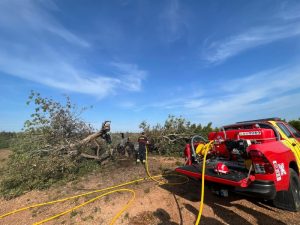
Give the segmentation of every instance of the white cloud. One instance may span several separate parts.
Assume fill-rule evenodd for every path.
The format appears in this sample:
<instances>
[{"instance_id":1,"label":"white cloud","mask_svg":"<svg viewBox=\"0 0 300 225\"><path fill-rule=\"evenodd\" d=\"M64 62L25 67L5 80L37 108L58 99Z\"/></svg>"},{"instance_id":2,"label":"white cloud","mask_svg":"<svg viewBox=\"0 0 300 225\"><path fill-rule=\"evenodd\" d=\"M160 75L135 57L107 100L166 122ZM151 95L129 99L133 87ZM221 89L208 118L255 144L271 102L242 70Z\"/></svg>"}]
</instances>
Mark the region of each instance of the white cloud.
<instances>
[{"instance_id":1,"label":"white cloud","mask_svg":"<svg viewBox=\"0 0 300 225\"><path fill-rule=\"evenodd\" d=\"M11 52L6 52L2 51L0 54L0 71L4 72L4 73L43 84L47 86L78 93L90 94L100 98L102 98L115 93L120 89L130 91L139 91L141 88L141 83L144 78L141 74L146 74L145 70L140 70L135 64L121 64L134 69L125 71L115 66L110 67L112 74L117 73L114 77L100 74L95 74L84 71L79 68L77 68L75 64L67 61L59 61L59 57L55 57L50 54L43 53L41 57L36 56L32 59L21 56L17 53ZM134 81L131 83L129 82L135 77Z\"/></svg>"},{"instance_id":2,"label":"white cloud","mask_svg":"<svg viewBox=\"0 0 300 225\"><path fill-rule=\"evenodd\" d=\"M214 84L213 88L198 87L205 93L210 95L180 97L180 98L169 99L156 104L148 104L145 108L161 108L167 110L172 109L168 112L172 114L175 111L182 115L202 123L213 121L216 126L241 120L246 120L258 118L277 116L287 118L297 112L300 106L300 102L298 100L300 96L300 66L288 66L264 71L247 76L243 78L228 80L218 84Z\"/></svg>"},{"instance_id":3,"label":"white cloud","mask_svg":"<svg viewBox=\"0 0 300 225\"><path fill-rule=\"evenodd\" d=\"M141 90L142 82L146 77L147 76L147 72L143 70L140 70L137 65L133 64L121 63L117 63L115 62L111 64L118 69L120 73L121 77L123 81L122 86L126 89L133 91L139 91Z\"/></svg>"},{"instance_id":4,"label":"white cloud","mask_svg":"<svg viewBox=\"0 0 300 225\"><path fill-rule=\"evenodd\" d=\"M32 35L40 35L45 31L52 34L57 36L70 43L80 46L85 47L89 47L90 43L85 40L72 32L66 28L49 13L47 9L42 6L47 6L49 10L54 10L58 11L55 5L52 1L45 1L42 5L39 1L25 0L21 1L17 0L4 0L0 2L0 27L3 27L7 29L15 28L16 30L11 32L22 31Z\"/></svg>"},{"instance_id":5,"label":"white cloud","mask_svg":"<svg viewBox=\"0 0 300 225\"><path fill-rule=\"evenodd\" d=\"M228 86L232 88L223 88L224 91L222 96L215 96L211 99L207 99L203 107L199 108L194 108L194 113L198 114L199 117L212 118L219 123L223 121L235 120L235 118L247 119L251 119L252 117L277 116L278 111L282 112L290 107L294 107L294 111L300 104L293 97L299 94L300 82L299 78L300 74L300 67L288 67L284 68L266 71L254 74L245 79L233 80L224 83L220 88Z\"/></svg>"},{"instance_id":6,"label":"white cloud","mask_svg":"<svg viewBox=\"0 0 300 225\"><path fill-rule=\"evenodd\" d=\"M256 27L248 30L242 33L235 35L223 40L210 43L208 47L206 47L203 53L203 58L211 63L220 63L238 54L251 48L257 47L263 45L286 38L300 35L300 22L294 22L288 25L266 26Z\"/></svg>"},{"instance_id":7,"label":"white cloud","mask_svg":"<svg viewBox=\"0 0 300 225\"><path fill-rule=\"evenodd\" d=\"M120 91L140 91L144 79L146 75L146 71L142 70L135 64L117 63L108 62L106 66L111 71L107 74L92 72L81 66L81 59L80 54L84 55L85 51L91 44L67 29L56 19L50 14L49 10L60 11L53 2L49 1L39 4L39 2L26 0L22 1L13 1L0 1L0 28L3 28L3 35L0 36L0 72L32 81L51 87L73 92L88 94L96 96L98 98L102 98ZM48 11L44 6L49 7Z\"/></svg>"}]
</instances>

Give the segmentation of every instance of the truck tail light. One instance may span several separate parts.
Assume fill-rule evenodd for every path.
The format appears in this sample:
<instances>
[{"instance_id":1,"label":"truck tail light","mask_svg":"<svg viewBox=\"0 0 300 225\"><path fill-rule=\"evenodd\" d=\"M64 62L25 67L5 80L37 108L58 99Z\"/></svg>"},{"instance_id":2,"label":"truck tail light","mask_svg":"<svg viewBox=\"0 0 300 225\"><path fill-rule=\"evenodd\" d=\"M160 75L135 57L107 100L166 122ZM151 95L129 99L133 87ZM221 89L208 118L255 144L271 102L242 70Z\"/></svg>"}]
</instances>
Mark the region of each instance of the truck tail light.
<instances>
[{"instance_id":1,"label":"truck tail light","mask_svg":"<svg viewBox=\"0 0 300 225\"><path fill-rule=\"evenodd\" d=\"M255 170L255 173L260 174L272 174L274 173L274 169L272 165L264 155L262 152L255 150L251 150L249 153L250 156Z\"/></svg>"},{"instance_id":2,"label":"truck tail light","mask_svg":"<svg viewBox=\"0 0 300 225\"><path fill-rule=\"evenodd\" d=\"M185 151L184 149L184 154L186 161L186 165L192 165L192 157L191 153L192 155L191 151L190 144L186 144Z\"/></svg>"}]
</instances>

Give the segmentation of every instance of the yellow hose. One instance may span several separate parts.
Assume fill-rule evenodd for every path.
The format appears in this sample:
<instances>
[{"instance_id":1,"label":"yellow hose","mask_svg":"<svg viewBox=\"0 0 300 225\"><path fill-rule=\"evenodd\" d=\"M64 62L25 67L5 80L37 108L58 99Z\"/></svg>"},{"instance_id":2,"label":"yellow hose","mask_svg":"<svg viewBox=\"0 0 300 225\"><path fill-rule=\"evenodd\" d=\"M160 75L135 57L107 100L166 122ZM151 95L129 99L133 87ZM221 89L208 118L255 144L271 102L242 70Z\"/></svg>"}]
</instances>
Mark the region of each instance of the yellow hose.
<instances>
[{"instance_id":1,"label":"yellow hose","mask_svg":"<svg viewBox=\"0 0 300 225\"><path fill-rule=\"evenodd\" d=\"M35 223L32 225L39 225L47 222L64 215L73 211L77 209L95 201L107 195L117 192L130 192L132 193L132 197L128 203L119 211L113 219L110 225L114 224L118 217L120 217L122 213L126 210L133 201L135 198L135 193L133 190L129 189L118 189L100 195L85 202L81 204L63 212L55 215L51 217L45 219L41 221Z\"/></svg>"},{"instance_id":2,"label":"yellow hose","mask_svg":"<svg viewBox=\"0 0 300 225\"><path fill-rule=\"evenodd\" d=\"M148 149L146 146L146 159L145 164L146 172L149 178L154 181L158 183L160 186L160 184L164 184L164 182L158 180L150 174L148 164Z\"/></svg>"},{"instance_id":3,"label":"yellow hose","mask_svg":"<svg viewBox=\"0 0 300 225\"><path fill-rule=\"evenodd\" d=\"M204 146L203 156L202 171L202 176L201 193L201 197L199 211L195 225L199 225L200 223L201 218L203 210L204 204L204 180L205 176L206 160L207 154L211 149L213 145L213 141L211 141Z\"/></svg>"},{"instance_id":4,"label":"yellow hose","mask_svg":"<svg viewBox=\"0 0 300 225\"><path fill-rule=\"evenodd\" d=\"M1 219L10 215L23 211L30 209L44 206L66 201L82 197L96 193L106 191L120 187L121 187L139 182L144 181L150 179L148 178L141 178L135 180L120 184L115 186L111 186L106 188L88 192L86 193L81 194L53 201L46 202L33 205L18 209L15 210L2 215L0 215L0 219ZM155 177L158 177L162 175L159 175Z\"/></svg>"},{"instance_id":5,"label":"yellow hose","mask_svg":"<svg viewBox=\"0 0 300 225\"><path fill-rule=\"evenodd\" d=\"M166 184L171 185L178 185L183 184L188 182L189 180L186 176L175 174L165 174L167 176L172 176L177 177L184 178L184 180L185 181L172 183L160 181L156 179L158 176L152 176L150 172L149 173L148 158L148 149L146 146L146 159L145 164L146 172L149 178L154 181L158 183L160 185ZM161 177L163 176L163 174L161 175L160 176Z\"/></svg>"},{"instance_id":6,"label":"yellow hose","mask_svg":"<svg viewBox=\"0 0 300 225\"><path fill-rule=\"evenodd\" d=\"M173 183L169 183L160 181L155 178L163 177L162 173L161 175L152 176L149 171L148 164L148 150L146 147L146 170L148 177L134 180L117 185L81 194L65 198L38 204L33 205L17 209L2 215L0 215L0 219L22 211L43 206L67 201L73 199L79 198L85 196L106 191L110 191L89 200L79 205L50 217L38 222L37 222L32 225L39 225L45 223L62 216L84 206L97 200L107 195L112 194L118 192L132 192L132 197L127 203L114 217L110 223L110 225L113 225L126 209L131 205L135 198L135 191L131 189L116 189L125 186L139 182L144 181L151 179L159 184L163 184L174 185L187 183L190 180L186 176L171 174L166 174L166 176L173 176L182 177L186 179L181 182ZM115 189L117 190L111 190Z\"/></svg>"}]
</instances>

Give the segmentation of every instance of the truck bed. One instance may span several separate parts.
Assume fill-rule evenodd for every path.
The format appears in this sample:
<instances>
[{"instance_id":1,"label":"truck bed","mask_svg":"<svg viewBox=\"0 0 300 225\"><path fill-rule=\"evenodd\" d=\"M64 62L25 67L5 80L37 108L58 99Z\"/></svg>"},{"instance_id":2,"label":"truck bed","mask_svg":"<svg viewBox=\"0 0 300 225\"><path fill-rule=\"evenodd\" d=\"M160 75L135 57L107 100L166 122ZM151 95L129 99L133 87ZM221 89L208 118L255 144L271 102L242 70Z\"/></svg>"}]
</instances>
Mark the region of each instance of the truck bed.
<instances>
[{"instance_id":1,"label":"truck bed","mask_svg":"<svg viewBox=\"0 0 300 225\"><path fill-rule=\"evenodd\" d=\"M219 174L214 171L215 166L219 161L215 161L207 162L206 167L205 176L205 180L211 181L213 182L220 183L233 186L241 186L249 183L248 180L248 169L244 168L237 164L235 165L230 162L224 162L228 167L230 171L228 174ZM202 175L202 163L197 164L189 165L188 165L176 168L176 171L180 173L196 179L201 179Z\"/></svg>"}]
</instances>

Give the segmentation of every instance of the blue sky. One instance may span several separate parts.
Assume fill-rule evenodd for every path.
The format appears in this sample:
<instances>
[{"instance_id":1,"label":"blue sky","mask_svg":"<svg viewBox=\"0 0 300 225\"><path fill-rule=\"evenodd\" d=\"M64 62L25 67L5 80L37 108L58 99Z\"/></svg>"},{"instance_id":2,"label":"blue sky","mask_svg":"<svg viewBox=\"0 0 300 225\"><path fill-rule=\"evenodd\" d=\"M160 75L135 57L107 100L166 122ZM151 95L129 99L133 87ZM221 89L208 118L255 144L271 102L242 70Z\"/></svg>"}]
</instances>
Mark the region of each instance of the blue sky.
<instances>
[{"instance_id":1,"label":"blue sky","mask_svg":"<svg viewBox=\"0 0 300 225\"><path fill-rule=\"evenodd\" d=\"M31 90L35 90L44 95L63 101L63 94L68 94L74 102L81 106L95 106L83 114L84 119L97 127L106 119L112 120L112 131L137 131L139 123L144 120L152 124L165 121L168 114L185 117L193 122L204 124L212 120L214 127L238 121L276 116L291 119L300 117L300 2L279 0L236 1L148 0L135 1L127 0L103 1L77 0L35 0L1 0L0 8L0 130L20 130L25 120L30 116L31 108L24 105Z\"/></svg>"}]
</instances>

